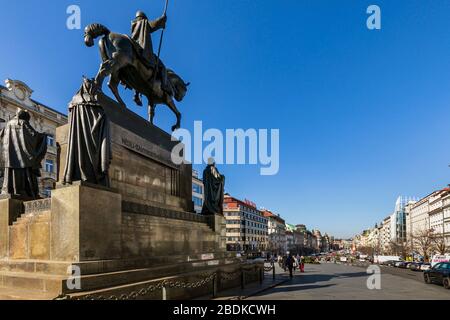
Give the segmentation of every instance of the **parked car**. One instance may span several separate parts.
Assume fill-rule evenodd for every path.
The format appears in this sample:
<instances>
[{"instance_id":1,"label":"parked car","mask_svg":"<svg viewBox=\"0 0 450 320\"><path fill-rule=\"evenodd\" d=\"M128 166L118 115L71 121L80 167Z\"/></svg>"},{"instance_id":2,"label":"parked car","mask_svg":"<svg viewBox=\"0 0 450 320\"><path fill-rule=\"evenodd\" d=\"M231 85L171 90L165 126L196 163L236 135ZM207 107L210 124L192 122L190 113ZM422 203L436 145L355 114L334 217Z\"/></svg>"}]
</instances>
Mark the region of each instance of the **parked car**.
<instances>
[{"instance_id":1,"label":"parked car","mask_svg":"<svg viewBox=\"0 0 450 320\"><path fill-rule=\"evenodd\" d=\"M386 256L376 255L373 257L374 263L381 264L385 264L386 262L393 261L400 261L401 259L401 257L399 256Z\"/></svg>"},{"instance_id":2,"label":"parked car","mask_svg":"<svg viewBox=\"0 0 450 320\"><path fill-rule=\"evenodd\" d=\"M383 262L382 264L386 266L392 267L396 266L394 265L399 261L391 260L389 261Z\"/></svg>"},{"instance_id":3,"label":"parked car","mask_svg":"<svg viewBox=\"0 0 450 320\"><path fill-rule=\"evenodd\" d=\"M396 263L396 267L405 269L409 267L408 266L412 263L403 261L401 262Z\"/></svg>"},{"instance_id":4,"label":"parked car","mask_svg":"<svg viewBox=\"0 0 450 320\"><path fill-rule=\"evenodd\" d=\"M420 268L421 271L426 271L430 269L431 268L431 264L429 263L423 263Z\"/></svg>"},{"instance_id":5,"label":"parked car","mask_svg":"<svg viewBox=\"0 0 450 320\"><path fill-rule=\"evenodd\" d=\"M402 261L396 261L394 264L395 267L399 268L404 262Z\"/></svg>"},{"instance_id":6,"label":"parked car","mask_svg":"<svg viewBox=\"0 0 450 320\"><path fill-rule=\"evenodd\" d=\"M415 271L421 271L421 267L423 263L419 262L414 262L410 264L410 270Z\"/></svg>"},{"instance_id":7,"label":"parked car","mask_svg":"<svg viewBox=\"0 0 450 320\"><path fill-rule=\"evenodd\" d=\"M424 272L424 281L428 284L434 283L438 283L443 285L445 289L450 289L450 262L443 262L437 264Z\"/></svg>"}]
</instances>

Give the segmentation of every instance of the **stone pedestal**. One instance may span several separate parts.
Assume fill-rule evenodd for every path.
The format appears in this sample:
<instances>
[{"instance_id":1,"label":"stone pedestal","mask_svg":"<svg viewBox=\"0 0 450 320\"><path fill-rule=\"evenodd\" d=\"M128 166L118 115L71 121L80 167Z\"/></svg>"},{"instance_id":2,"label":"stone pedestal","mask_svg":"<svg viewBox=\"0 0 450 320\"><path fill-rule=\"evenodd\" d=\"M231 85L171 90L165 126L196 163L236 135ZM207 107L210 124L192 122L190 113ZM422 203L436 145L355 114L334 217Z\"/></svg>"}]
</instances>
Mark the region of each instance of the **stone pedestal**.
<instances>
[{"instance_id":1,"label":"stone pedestal","mask_svg":"<svg viewBox=\"0 0 450 320\"><path fill-rule=\"evenodd\" d=\"M4 258L8 255L9 247L9 228L18 217L22 214L23 210L23 201L13 199L9 197L3 196L0 199L0 258Z\"/></svg>"},{"instance_id":2,"label":"stone pedestal","mask_svg":"<svg viewBox=\"0 0 450 320\"><path fill-rule=\"evenodd\" d=\"M194 283L205 280L205 274L233 273L240 270L242 262L235 254L226 251L226 224L223 215L205 216L194 213L192 198L192 164L175 165L171 160L171 151L177 142L169 135L100 93L99 100L110 121L113 158L109 170L111 189L78 182L68 185L61 185L66 159L69 125L57 128L59 184L48 199L22 202L9 199L0 201L0 297L3 289L32 291L39 298L53 298L63 294L89 295L93 293L106 296L128 294L139 291L152 283L170 278L177 281ZM169 298L187 298L205 294L213 284L209 282L197 290L169 291ZM81 271L81 290L67 287L68 270L75 267ZM24 292L18 292L16 297L23 297Z\"/></svg>"},{"instance_id":3,"label":"stone pedestal","mask_svg":"<svg viewBox=\"0 0 450 320\"><path fill-rule=\"evenodd\" d=\"M51 237L51 260L62 261L82 261L103 260L120 258L121 254L122 203L121 195L106 189L88 186L80 183L57 189L52 192Z\"/></svg>"},{"instance_id":4,"label":"stone pedestal","mask_svg":"<svg viewBox=\"0 0 450 320\"><path fill-rule=\"evenodd\" d=\"M123 201L141 204L171 210L190 212L194 211L192 199L192 165L188 164L175 165L171 159L171 152L178 142L172 140L171 135L154 126L128 109L124 108L103 94L99 94L99 100L110 122L112 153L112 159L109 171L110 185L121 194ZM69 125L57 127L56 140L60 148L59 156L60 160L58 177L59 181L63 180L68 144Z\"/></svg>"},{"instance_id":5,"label":"stone pedestal","mask_svg":"<svg viewBox=\"0 0 450 320\"><path fill-rule=\"evenodd\" d=\"M219 248L222 250L226 250L226 219L221 215L210 215L212 216L208 216L209 224L210 228L215 232L216 236L216 240L218 243Z\"/></svg>"}]
</instances>

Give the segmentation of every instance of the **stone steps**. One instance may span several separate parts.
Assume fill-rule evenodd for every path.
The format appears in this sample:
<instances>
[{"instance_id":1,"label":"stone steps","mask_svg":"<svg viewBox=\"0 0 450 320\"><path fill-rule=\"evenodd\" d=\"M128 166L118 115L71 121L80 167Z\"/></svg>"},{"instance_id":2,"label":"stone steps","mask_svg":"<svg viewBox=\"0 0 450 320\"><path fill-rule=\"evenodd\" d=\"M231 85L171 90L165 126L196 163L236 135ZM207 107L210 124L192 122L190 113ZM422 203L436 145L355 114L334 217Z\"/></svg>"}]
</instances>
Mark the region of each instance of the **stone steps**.
<instances>
[{"instance_id":1,"label":"stone steps","mask_svg":"<svg viewBox=\"0 0 450 320\"><path fill-rule=\"evenodd\" d=\"M165 266L175 264L180 264L188 262L194 262L198 263L209 260L231 259L235 259L236 254L229 252L214 252L216 253L204 254L178 255L157 257L114 260L91 261L81 262L74 262L38 260L28 259L15 260L7 259L0 259L0 271L19 272L26 272L52 274L61 275L67 275L67 268L73 265L79 267L82 274L87 275L123 271L134 269L138 269Z\"/></svg>"},{"instance_id":2,"label":"stone steps","mask_svg":"<svg viewBox=\"0 0 450 320\"><path fill-rule=\"evenodd\" d=\"M10 258L17 259L50 259L50 231L51 211L37 211L24 214L9 227L10 251Z\"/></svg>"},{"instance_id":3,"label":"stone steps","mask_svg":"<svg viewBox=\"0 0 450 320\"><path fill-rule=\"evenodd\" d=\"M0 300L21 300L38 301L51 300L55 298L53 293L45 293L27 290L23 289L5 288L0 288Z\"/></svg>"},{"instance_id":4,"label":"stone steps","mask_svg":"<svg viewBox=\"0 0 450 320\"><path fill-rule=\"evenodd\" d=\"M115 292L116 287L124 287L128 290L130 285L148 283L157 279L159 280L169 273L172 277L179 277L192 273L205 271L219 265L223 267L239 263L237 259L222 258L223 259L186 262L182 263L163 266L128 270L96 274L82 275L80 278L81 289L68 289L66 282L68 275L58 275L35 272L22 272L0 271L0 296L5 289L13 289L34 290L32 292L46 293L55 297L61 294L71 294L94 291L103 292Z\"/></svg>"},{"instance_id":5,"label":"stone steps","mask_svg":"<svg viewBox=\"0 0 450 320\"><path fill-rule=\"evenodd\" d=\"M193 262L189 262L178 264L156 267L141 269L129 270L93 275L81 276L81 291L88 291L101 289L133 283L137 282L148 281L161 278L168 274L173 275L183 275L194 271L198 272L199 271L206 270L212 266L221 264L219 265L224 266L239 262L235 260L222 259L218 260L209 260ZM66 292L75 292L79 290L63 290Z\"/></svg>"},{"instance_id":6,"label":"stone steps","mask_svg":"<svg viewBox=\"0 0 450 320\"><path fill-rule=\"evenodd\" d=\"M31 222L35 223L40 222L49 222L51 218L51 212L49 211L40 211L42 212L28 213L23 215L18 218L13 224L13 226L25 223L29 223Z\"/></svg>"},{"instance_id":7,"label":"stone steps","mask_svg":"<svg viewBox=\"0 0 450 320\"><path fill-rule=\"evenodd\" d=\"M18 289L27 290L31 292L42 293L46 293L54 295L58 295L61 291L62 293L63 282L67 277L43 274L32 273L22 272L16 272L0 271L0 288L14 289ZM0 290L0 293L4 290Z\"/></svg>"},{"instance_id":8,"label":"stone steps","mask_svg":"<svg viewBox=\"0 0 450 320\"><path fill-rule=\"evenodd\" d=\"M168 277L164 277L156 279L152 279L110 287L102 289L85 291L77 293L70 293L66 295L71 299L89 299L93 296L95 300L100 298L113 300L114 298L121 299L123 294L127 300L133 299L132 295L133 293L137 294L142 290L146 290L151 286L155 286L159 284L163 281L189 283L195 283L200 280L204 280L206 275L218 272L218 268L210 267L192 272L179 274ZM208 283L197 288L167 288L166 299L176 300L186 299L187 296L199 296L212 294L213 288L213 282L208 282ZM144 295L139 293L134 299L139 300L163 300L163 294L162 289L157 289ZM228 267L234 270L234 269L239 268L240 264L229 264Z\"/></svg>"},{"instance_id":9,"label":"stone steps","mask_svg":"<svg viewBox=\"0 0 450 320\"><path fill-rule=\"evenodd\" d=\"M38 260L26 259L18 260L2 259L0 262L0 272L4 271L9 272L18 272L39 273L61 275L66 275L67 273L68 267L73 264L70 262L60 262L54 261Z\"/></svg>"}]
</instances>

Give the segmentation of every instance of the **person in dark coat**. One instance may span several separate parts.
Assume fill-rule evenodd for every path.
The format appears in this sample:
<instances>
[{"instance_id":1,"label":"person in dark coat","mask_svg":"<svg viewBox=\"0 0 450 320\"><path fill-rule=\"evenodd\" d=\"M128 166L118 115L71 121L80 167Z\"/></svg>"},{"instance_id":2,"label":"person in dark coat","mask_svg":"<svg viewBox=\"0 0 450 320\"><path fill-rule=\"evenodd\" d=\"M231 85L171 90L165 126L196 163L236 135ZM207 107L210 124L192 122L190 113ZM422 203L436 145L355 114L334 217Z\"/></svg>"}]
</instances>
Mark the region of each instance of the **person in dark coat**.
<instances>
[{"instance_id":1,"label":"person in dark coat","mask_svg":"<svg viewBox=\"0 0 450 320\"><path fill-rule=\"evenodd\" d=\"M286 260L285 264L286 266L289 270L290 276L290 278L293 278L294 259L295 258L291 255L293 254L289 254Z\"/></svg>"}]
</instances>

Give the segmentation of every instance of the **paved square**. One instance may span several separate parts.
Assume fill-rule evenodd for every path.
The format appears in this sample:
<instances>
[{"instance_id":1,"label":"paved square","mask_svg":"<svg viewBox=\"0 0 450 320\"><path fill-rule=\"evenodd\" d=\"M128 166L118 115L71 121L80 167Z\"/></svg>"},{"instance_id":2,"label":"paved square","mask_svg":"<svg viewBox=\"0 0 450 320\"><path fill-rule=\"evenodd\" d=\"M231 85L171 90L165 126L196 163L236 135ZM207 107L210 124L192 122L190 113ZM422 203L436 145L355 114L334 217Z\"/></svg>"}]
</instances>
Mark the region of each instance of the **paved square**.
<instances>
[{"instance_id":1,"label":"paved square","mask_svg":"<svg viewBox=\"0 0 450 320\"><path fill-rule=\"evenodd\" d=\"M367 287L367 281L369 276L364 268L350 266L337 264L322 264L320 265L307 265L304 274L296 274L293 280L275 288L262 293L256 296L249 298L249 300L366 300L409 300L413 299L440 300L450 300L450 290L446 290L442 287L437 285L428 285L420 281L422 274L418 272L416 277L408 278L407 270L394 270L398 273L404 271L406 276L394 275L392 271L387 269L382 268L381 281L381 290L369 290Z\"/></svg>"}]
</instances>

